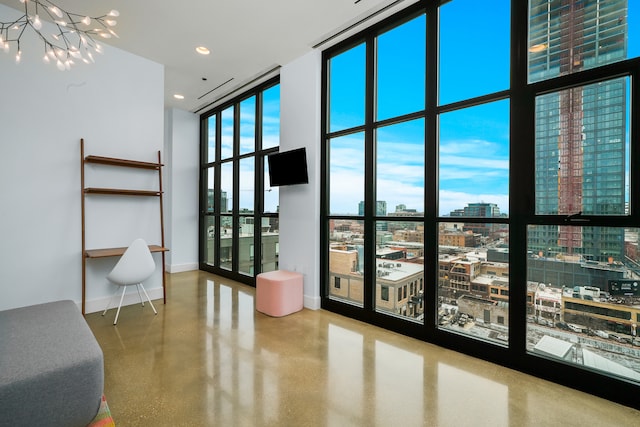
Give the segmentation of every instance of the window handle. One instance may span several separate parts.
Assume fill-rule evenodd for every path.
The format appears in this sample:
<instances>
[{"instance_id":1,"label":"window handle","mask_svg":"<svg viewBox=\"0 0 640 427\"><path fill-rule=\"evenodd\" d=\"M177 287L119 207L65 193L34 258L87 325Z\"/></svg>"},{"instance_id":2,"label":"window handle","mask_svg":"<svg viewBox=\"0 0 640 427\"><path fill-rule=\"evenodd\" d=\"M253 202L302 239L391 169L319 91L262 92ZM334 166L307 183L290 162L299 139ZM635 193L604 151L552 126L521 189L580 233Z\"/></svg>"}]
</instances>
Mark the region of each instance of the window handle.
<instances>
[{"instance_id":1,"label":"window handle","mask_svg":"<svg viewBox=\"0 0 640 427\"><path fill-rule=\"evenodd\" d=\"M579 211L578 213L567 215L564 220L566 222L589 222L590 220L582 216L582 211Z\"/></svg>"}]
</instances>

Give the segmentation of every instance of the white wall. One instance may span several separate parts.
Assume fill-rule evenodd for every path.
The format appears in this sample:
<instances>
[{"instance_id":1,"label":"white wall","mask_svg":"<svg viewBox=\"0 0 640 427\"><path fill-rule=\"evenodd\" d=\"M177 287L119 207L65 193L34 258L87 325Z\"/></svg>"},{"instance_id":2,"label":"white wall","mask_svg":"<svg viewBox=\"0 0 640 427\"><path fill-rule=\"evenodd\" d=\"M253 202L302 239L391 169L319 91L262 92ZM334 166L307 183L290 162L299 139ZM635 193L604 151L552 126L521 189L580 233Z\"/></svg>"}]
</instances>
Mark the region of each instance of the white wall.
<instances>
[{"instance_id":1,"label":"white wall","mask_svg":"<svg viewBox=\"0 0 640 427\"><path fill-rule=\"evenodd\" d=\"M281 98L281 131L280 152L296 148L305 147L307 156L309 179L309 184L280 187L279 241L280 252L279 257L281 269L301 272L304 276L304 304L306 308L316 309L320 308L320 272L319 268L320 248L319 230L320 222L320 131L321 51L312 51L281 68L280 82Z\"/></svg>"},{"instance_id":2,"label":"white wall","mask_svg":"<svg viewBox=\"0 0 640 427\"><path fill-rule=\"evenodd\" d=\"M69 71L62 72L42 62L42 43L27 33L22 41L22 63L15 63L13 54L0 51L0 310L61 299L81 300L81 205L79 140L85 138L87 154L129 158L150 161L157 161L157 151L163 148L164 110L163 106L164 70L161 65L105 45L104 55L97 55L95 65L78 64ZM124 221L130 206L120 201L110 204L98 195L88 203L92 216L87 231L88 247L115 244L126 247L137 235L157 241L158 221L150 217L157 211L157 201L143 201L130 223ZM105 297L110 296L113 289L104 278L113 265L114 259L91 260L87 273L87 287L88 311L100 310ZM118 184L151 185L158 180L143 173L127 173L114 177ZM153 298L161 295L161 276L159 272L146 284ZM92 178L111 175L98 167L91 166ZM0 4L0 15L19 14Z\"/></svg>"},{"instance_id":3,"label":"white wall","mask_svg":"<svg viewBox=\"0 0 640 427\"><path fill-rule=\"evenodd\" d=\"M165 155L166 175L167 179L165 204L167 208L165 217L166 231L165 241L170 250L166 255L167 259L167 272L174 273L191 270L197 270L199 266L198 260L199 160L199 116L183 110L175 109L167 109L165 113Z\"/></svg>"},{"instance_id":4,"label":"white wall","mask_svg":"<svg viewBox=\"0 0 640 427\"><path fill-rule=\"evenodd\" d=\"M65 73L41 61L42 43L27 34L22 41L22 62L15 65L14 54L0 52L0 310L62 299L81 301L81 208L79 139L84 137L86 154L155 161L159 149L164 163L165 215L165 243L171 250L166 255L168 272L196 269L198 260L198 200L199 118L195 114L175 109L165 111L163 105L164 71L161 65L106 45L93 65L78 64ZM305 307L320 308L319 259L319 197L321 52L313 51L281 68L281 151L306 146L310 184L280 188L280 268L303 272L305 279ZM157 199L136 202L131 217L132 202L99 197L87 198L87 247L126 246L134 237L143 237L151 243L159 243ZM87 277L87 312L101 310L114 289L105 279L116 259L88 260ZM156 177L145 172L115 172L90 164L86 170L86 186L112 185L135 188L156 185ZM152 298L160 298L162 277L159 269L146 285ZM16 12L0 4L0 12L4 17ZM125 304L135 302L137 295L125 300ZM161 262L160 254L153 254L157 264Z\"/></svg>"}]
</instances>

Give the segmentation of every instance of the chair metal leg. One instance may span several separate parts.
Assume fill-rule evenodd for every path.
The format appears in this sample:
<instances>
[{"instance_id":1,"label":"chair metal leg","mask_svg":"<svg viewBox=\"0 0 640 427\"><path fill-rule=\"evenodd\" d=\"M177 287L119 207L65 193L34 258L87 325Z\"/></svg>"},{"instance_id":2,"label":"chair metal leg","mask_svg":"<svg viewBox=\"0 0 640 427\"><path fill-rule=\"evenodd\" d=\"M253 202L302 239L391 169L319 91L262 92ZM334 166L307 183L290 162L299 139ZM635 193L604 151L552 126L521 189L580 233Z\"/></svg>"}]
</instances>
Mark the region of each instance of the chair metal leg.
<instances>
[{"instance_id":1,"label":"chair metal leg","mask_svg":"<svg viewBox=\"0 0 640 427\"><path fill-rule=\"evenodd\" d=\"M105 308L105 309L102 314L102 316L104 316L108 310L110 306L114 296L115 296L119 289L119 287L116 287L116 289L110 298L109 302L108 303Z\"/></svg>"},{"instance_id":2,"label":"chair metal leg","mask_svg":"<svg viewBox=\"0 0 640 427\"><path fill-rule=\"evenodd\" d=\"M139 285L142 289L154 312L157 316L157 312L153 304L144 287L141 283Z\"/></svg>"},{"instance_id":3,"label":"chair metal leg","mask_svg":"<svg viewBox=\"0 0 640 427\"><path fill-rule=\"evenodd\" d=\"M113 324L116 325L121 307L126 290L126 286L123 286L123 291L121 296L120 303L119 303L115 319Z\"/></svg>"},{"instance_id":4,"label":"chair metal leg","mask_svg":"<svg viewBox=\"0 0 640 427\"><path fill-rule=\"evenodd\" d=\"M141 304L144 308L144 301L141 293L140 292L140 284L136 284L136 288L141 302Z\"/></svg>"}]
</instances>

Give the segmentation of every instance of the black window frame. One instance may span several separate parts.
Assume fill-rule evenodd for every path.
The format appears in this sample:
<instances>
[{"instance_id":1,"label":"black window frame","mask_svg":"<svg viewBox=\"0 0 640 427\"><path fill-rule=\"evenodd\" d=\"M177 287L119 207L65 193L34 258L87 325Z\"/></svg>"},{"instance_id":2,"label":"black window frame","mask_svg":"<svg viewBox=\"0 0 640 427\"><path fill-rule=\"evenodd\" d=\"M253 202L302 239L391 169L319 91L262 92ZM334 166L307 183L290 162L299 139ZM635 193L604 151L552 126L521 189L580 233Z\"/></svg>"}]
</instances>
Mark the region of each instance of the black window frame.
<instances>
[{"instance_id":1,"label":"black window frame","mask_svg":"<svg viewBox=\"0 0 640 427\"><path fill-rule=\"evenodd\" d=\"M266 156L279 151L279 146L262 149L263 109L262 97L264 92L280 84L280 76L275 76L230 100L200 115L200 178L199 253L199 269L223 276L251 286L255 286L255 277L262 272L262 236L261 227L263 217L278 222L279 212L264 212L264 194L265 182L264 175ZM240 154L240 106L242 102L253 97L257 98L255 104L255 139L254 151ZM252 213L239 212L239 204L240 160L254 158L254 208ZM241 218L251 218L253 225L253 254L250 258L252 273L239 272L239 226ZM233 238L231 268L222 268L220 258L221 248L219 231L222 217L232 217L232 240ZM230 107L234 107L233 131L233 152L231 157L221 158L221 131L222 123L221 114ZM228 212L221 212L221 165L233 163L233 205ZM215 234L213 263L207 262L207 250L205 238L207 218L213 218ZM216 115L216 153L213 161L208 162L208 122L210 117ZM207 209L208 193L207 171L214 166L214 211Z\"/></svg>"},{"instance_id":2,"label":"black window frame","mask_svg":"<svg viewBox=\"0 0 640 427\"><path fill-rule=\"evenodd\" d=\"M594 226L640 227L640 185L632 185L640 181L640 139L638 135L638 112L640 108L640 83L640 58L634 58L532 83L528 82L528 1L511 0L510 88L503 91L446 105L438 105L438 38L438 8L449 0L433 1L422 0L398 13L325 50L322 55L321 157L321 213L320 238L321 308L502 365L605 398L631 407L640 408L640 402L635 397L640 390L640 385L600 373L527 352L526 347L527 325L527 227L534 224L565 225L572 220L565 215L535 215L535 100L538 95L624 76L631 78L630 123L631 144L630 175L630 198L631 212L625 216L585 216L579 218ZM425 117L425 138L424 281L424 300L425 322L419 325L394 317L381 315L375 311L375 268L365 268L364 302L362 307L329 298L328 280L329 270L329 221L336 219L358 219L365 223L365 263L374 259L376 217L370 182L375 178L372 165L375 160L368 141L375 129L373 115L374 95L371 88L374 70L374 38L389 27L397 25L421 13L427 14L426 73L426 107L424 111L383 122ZM441 222L455 222L456 218L440 217L437 210L438 191L437 186L437 117L441 113L508 98L510 103L509 218L491 218L492 223L508 224L509 230L509 271L510 301L508 309L509 345L504 347L463 336L451 334L438 329L437 314L438 252L437 225ZM364 217L342 217L330 214L328 188L328 142L331 138L350 133L353 128L330 133L328 122L329 59L363 42L367 44L367 82L365 124L359 127L365 134L365 210ZM465 218L465 222L486 223L486 218Z\"/></svg>"}]
</instances>

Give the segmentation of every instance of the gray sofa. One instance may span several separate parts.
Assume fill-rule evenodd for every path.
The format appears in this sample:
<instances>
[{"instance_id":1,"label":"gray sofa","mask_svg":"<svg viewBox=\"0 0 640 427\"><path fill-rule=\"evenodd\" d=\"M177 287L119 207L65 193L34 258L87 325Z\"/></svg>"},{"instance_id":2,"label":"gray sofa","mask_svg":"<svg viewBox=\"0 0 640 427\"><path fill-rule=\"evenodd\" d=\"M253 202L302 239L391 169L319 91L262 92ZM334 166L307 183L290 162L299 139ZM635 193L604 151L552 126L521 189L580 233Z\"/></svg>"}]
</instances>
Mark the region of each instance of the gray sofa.
<instances>
[{"instance_id":1,"label":"gray sofa","mask_svg":"<svg viewBox=\"0 0 640 427\"><path fill-rule=\"evenodd\" d=\"M48 303L8 310L0 312L0 426L59 426L64 427L85 426L91 422L98 412L104 386L103 353L76 304L69 300Z\"/></svg>"}]
</instances>

